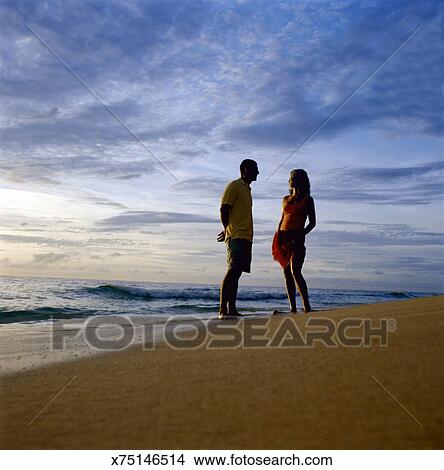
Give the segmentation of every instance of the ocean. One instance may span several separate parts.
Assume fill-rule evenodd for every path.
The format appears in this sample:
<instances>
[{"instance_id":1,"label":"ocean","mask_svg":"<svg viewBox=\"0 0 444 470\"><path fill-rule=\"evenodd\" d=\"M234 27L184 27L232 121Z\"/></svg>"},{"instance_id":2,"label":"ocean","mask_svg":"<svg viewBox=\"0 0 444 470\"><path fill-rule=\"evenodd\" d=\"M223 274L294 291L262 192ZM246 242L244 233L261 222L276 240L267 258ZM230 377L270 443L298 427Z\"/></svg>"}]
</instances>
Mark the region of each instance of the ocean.
<instances>
[{"instance_id":1,"label":"ocean","mask_svg":"<svg viewBox=\"0 0 444 470\"><path fill-rule=\"evenodd\" d=\"M46 322L55 319L79 318L94 315L140 315L155 316L191 315L201 318L212 318L218 313L219 285L195 285L147 282L135 282L44 278L0 277L0 324L13 323ZM334 289L310 289L311 306L316 310L322 310L345 306L383 302L437 295L430 292L394 292ZM271 312L275 309L288 310L288 304L284 287L262 287L240 286L237 305L240 312ZM298 297L298 309L302 303Z\"/></svg>"}]
</instances>

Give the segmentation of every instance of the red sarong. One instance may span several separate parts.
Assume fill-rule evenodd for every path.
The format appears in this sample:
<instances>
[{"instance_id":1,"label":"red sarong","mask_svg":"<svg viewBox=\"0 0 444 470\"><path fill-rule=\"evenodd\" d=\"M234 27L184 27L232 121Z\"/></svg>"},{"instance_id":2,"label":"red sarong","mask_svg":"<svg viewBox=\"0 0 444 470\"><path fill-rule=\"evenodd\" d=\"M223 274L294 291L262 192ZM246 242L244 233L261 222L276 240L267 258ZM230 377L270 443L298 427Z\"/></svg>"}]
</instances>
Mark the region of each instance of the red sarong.
<instances>
[{"instance_id":1,"label":"red sarong","mask_svg":"<svg viewBox=\"0 0 444 470\"><path fill-rule=\"evenodd\" d=\"M274 235L272 245L272 255L274 260L278 262L284 270L288 265L290 261L292 253L288 246L283 245L282 246L278 231Z\"/></svg>"}]
</instances>

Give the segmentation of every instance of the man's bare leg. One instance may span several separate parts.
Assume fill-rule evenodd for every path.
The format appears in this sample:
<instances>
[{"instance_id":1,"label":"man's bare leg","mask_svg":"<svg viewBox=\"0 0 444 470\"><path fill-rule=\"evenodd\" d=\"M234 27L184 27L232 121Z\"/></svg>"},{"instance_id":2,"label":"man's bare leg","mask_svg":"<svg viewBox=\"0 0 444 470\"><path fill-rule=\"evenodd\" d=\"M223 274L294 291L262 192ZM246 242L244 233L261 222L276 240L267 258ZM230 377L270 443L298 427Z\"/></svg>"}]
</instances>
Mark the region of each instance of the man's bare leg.
<instances>
[{"instance_id":1,"label":"man's bare leg","mask_svg":"<svg viewBox=\"0 0 444 470\"><path fill-rule=\"evenodd\" d=\"M220 308L219 313L222 315L227 314L237 314L236 305L236 301L238 286L239 279L241 275L241 271L231 268L229 268L222 282L221 288L220 303Z\"/></svg>"},{"instance_id":2,"label":"man's bare leg","mask_svg":"<svg viewBox=\"0 0 444 470\"><path fill-rule=\"evenodd\" d=\"M236 269L231 269L233 278L232 283L232 287L228 301L228 310L229 314L237 314L236 302L237 296L239 279L240 279L242 273L241 271Z\"/></svg>"}]
</instances>

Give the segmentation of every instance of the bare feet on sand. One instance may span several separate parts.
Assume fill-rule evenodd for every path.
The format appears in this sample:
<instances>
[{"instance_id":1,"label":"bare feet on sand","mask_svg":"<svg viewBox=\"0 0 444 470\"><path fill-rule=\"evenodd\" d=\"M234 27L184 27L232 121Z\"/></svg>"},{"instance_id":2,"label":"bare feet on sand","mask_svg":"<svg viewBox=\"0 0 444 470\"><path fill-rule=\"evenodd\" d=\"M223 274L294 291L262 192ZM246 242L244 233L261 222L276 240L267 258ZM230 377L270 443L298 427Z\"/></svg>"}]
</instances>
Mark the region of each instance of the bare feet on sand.
<instances>
[{"instance_id":1,"label":"bare feet on sand","mask_svg":"<svg viewBox=\"0 0 444 470\"><path fill-rule=\"evenodd\" d=\"M292 311L280 311L276 309L274 311L273 309L272 315L282 315L295 314L299 314L303 312ZM312 309L311 306L307 308L304 308L304 313L309 313L314 311Z\"/></svg>"},{"instance_id":2,"label":"bare feet on sand","mask_svg":"<svg viewBox=\"0 0 444 470\"><path fill-rule=\"evenodd\" d=\"M221 319L235 319L243 317L244 316L237 311L232 312L228 312L220 311L219 314L218 318Z\"/></svg>"},{"instance_id":3,"label":"bare feet on sand","mask_svg":"<svg viewBox=\"0 0 444 470\"><path fill-rule=\"evenodd\" d=\"M274 311L273 309L272 315L284 315L293 314L297 314L297 311L280 311L276 309Z\"/></svg>"}]
</instances>

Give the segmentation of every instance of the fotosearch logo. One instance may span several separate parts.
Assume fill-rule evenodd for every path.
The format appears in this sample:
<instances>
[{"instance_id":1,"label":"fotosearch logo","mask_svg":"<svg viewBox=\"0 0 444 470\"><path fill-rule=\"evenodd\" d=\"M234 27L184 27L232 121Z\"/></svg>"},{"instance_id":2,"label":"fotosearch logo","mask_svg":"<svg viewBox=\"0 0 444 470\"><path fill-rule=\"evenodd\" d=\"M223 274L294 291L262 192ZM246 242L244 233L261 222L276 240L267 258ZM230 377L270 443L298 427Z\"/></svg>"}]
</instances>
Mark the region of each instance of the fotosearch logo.
<instances>
[{"instance_id":1,"label":"fotosearch logo","mask_svg":"<svg viewBox=\"0 0 444 470\"><path fill-rule=\"evenodd\" d=\"M140 344L145 350L151 350L161 343L166 344L175 349L195 349L203 347L208 349L265 348L312 348L317 344L330 348L339 347L354 348L375 346L387 347L389 339L389 334L395 332L397 327L396 320L389 319L349 318L338 320L322 317L309 317L303 326L298 325L293 317L284 317L280 323L268 318L252 318L226 321L210 320L188 317L185 321L173 316L164 321L151 322L144 318L112 316L98 316L89 318L80 324L62 320L53 323L52 334L52 350L64 350L69 342L82 341L92 349L100 351L113 351L125 349L133 345Z\"/></svg>"}]
</instances>

